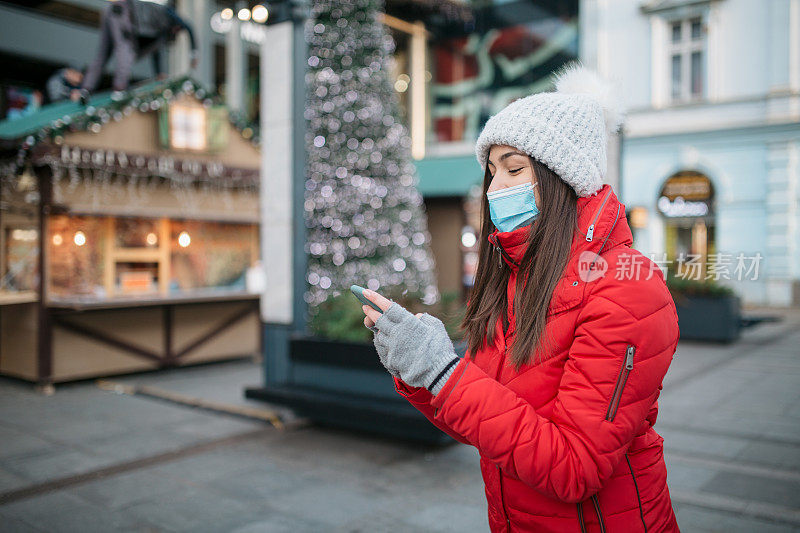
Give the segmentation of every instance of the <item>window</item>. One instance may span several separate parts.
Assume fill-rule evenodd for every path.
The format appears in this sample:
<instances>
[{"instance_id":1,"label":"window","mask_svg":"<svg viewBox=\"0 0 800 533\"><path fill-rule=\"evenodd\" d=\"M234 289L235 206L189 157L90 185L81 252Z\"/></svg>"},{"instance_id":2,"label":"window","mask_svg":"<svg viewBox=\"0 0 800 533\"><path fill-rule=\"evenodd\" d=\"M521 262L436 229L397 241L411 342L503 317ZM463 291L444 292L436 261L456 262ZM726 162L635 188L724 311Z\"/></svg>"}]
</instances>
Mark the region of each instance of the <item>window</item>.
<instances>
[{"instance_id":1,"label":"window","mask_svg":"<svg viewBox=\"0 0 800 533\"><path fill-rule=\"evenodd\" d=\"M103 284L105 263L103 240L105 231L103 219L96 217L55 215L49 218L48 227L47 256L49 263L49 294L55 298L74 296L104 297L107 293Z\"/></svg>"},{"instance_id":2,"label":"window","mask_svg":"<svg viewBox=\"0 0 800 533\"><path fill-rule=\"evenodd\" d=\"M672 102L696 101L705 97L705 74L706 68L705 61L706 51L705 26L702 18L696 17L669 21L669 41L667 49L669 55L668 66L669 64L670 95Z\"/></svg>"},{"instance_id":3,"label":"window","mask_svg":"<svg viewBox=\"0 0 800 533\"><path fill-rule=\"evenodd\" d=\"M170 106L169 110L170 128L170 136L172 148L179 150L195 150L200 151L206 149L206 116L205 109L200 106L188 106L176 104Z\"/></svg>"},{"instance_id":4,"label":"window","mask_svg":"<svg viewBox=\"0 0 800 533\"><path fill-rule=\"evenodd\" d=\"M222 151L227 147L229 124L227 107L220 105L206 105L189 97L182 97L159 110L159 141L162 148L177 151L210 153Z\"/></svg>"},{"instance_id":5,"label":"window","mask_svg":"<svg viewBox=\"0 0 800 533\"><path fill-rule=\"evenodd\" d=\"M169 292L180 292L201 289L246 290L246 270L256 262L259 256L258 241L258 226L253 224L228 223L205 221L182 220L171 221L170 236L170 259L171 271Z\"/></svg>"},{"instance_id":6,"label":"window","mask_svg":"<svg viewBox=\"0 0 800 533\"><path fill-rule=\"evenodd\" d=\"M205 221L91 216L52 215L48 225L49 293L54 300L87 299L100 300L139 295L167 298L197 290L246 291L246 272L259 258L258 228L256 224ZM18 240L33 240L36 230L17 230ZM21 247L14 257L27 253Z\"/></svg>"},{"instance_id":7,"label":"window","mask_svg":"<svg viewBox=\"0 0 800 533\"><path fill-rule=\"evenodd\" d=\"M0 292L5 291L11 292L32 291L37 288L38 268L38 230L31 226L23 225L5 227L3 258L3 264L0 270Z\"/></svg>"}]
</instances>

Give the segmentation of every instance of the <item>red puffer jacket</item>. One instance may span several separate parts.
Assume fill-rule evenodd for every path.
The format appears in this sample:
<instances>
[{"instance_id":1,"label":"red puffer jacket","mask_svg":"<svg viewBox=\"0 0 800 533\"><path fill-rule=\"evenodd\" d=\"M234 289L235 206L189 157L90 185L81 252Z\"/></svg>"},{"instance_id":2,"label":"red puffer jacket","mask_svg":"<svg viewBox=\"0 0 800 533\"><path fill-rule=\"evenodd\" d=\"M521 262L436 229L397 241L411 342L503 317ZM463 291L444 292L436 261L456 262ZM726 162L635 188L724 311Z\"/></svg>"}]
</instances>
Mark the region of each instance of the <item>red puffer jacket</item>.
<instances>
[{"instance_id":1,"label":"red puffer jacket","mask_svg":"<svg viewBox=\"0 0 800 533\"><path fill-rule=\"evenodd\" d=\"M506 360L506 351L514 336L514 299L517 264L524 253L527 228L490 234L489 241L499 247L512 272L508 285L509 332L504 332L500 319L495 326L495 343L463 358L435 399L426 389L412 387L395 377L396 389L435 424L459 441L475 446L480 453L491 531L580 532L648 532L679 531L667 486L662 437L653 429L657 413L657 400L680 335L676 310L660 269L648 258L631 247L632 240L623 205L608 184L595 195L578 199L578 228L573 238L569 263L550 300L546 329L557 349L543 354L543 360L522 366L518 372Z\"/></svg>"}]
</instances>

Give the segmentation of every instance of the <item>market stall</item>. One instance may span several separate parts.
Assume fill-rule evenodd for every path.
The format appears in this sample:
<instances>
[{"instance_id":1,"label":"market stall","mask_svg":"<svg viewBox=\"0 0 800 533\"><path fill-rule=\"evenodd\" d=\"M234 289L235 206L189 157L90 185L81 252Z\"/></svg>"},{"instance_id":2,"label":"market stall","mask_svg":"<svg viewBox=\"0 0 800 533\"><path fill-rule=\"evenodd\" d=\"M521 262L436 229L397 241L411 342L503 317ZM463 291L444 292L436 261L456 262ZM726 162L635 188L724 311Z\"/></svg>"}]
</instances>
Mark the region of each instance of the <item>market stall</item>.
<instances>
[{"instance_id":1,"label":"market stall","mask_svg":"<svg viewBox=\"0 0 800 533\"><path fill-rule=\"evenodd\" d=\"M115 100L108 94L98 94L86 107L70 102L55 103L20 119L0 123L0 373L47 385L70 380L260 354L258 298L253 282L259 271L259 178L260 156L254 131L231 122L226 111L190 79L146 84Z\"/></svg>"}]
</instances>

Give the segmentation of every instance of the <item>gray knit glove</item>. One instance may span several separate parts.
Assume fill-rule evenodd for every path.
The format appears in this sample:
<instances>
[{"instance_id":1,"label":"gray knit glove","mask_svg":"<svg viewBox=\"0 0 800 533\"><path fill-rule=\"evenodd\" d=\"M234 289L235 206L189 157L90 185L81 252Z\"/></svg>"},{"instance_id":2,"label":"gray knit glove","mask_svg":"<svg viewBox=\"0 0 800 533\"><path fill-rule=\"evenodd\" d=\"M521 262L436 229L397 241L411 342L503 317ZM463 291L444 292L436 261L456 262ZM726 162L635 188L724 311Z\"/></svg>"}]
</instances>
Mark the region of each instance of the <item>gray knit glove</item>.
<instances>
[{"instance_id":1,"label":"gray knit glove","mask_svg":"<svg viewBox=\"0 0 800 533\"><path fill-rule=\"evenodd\" d=\"M435 395L439 392L449 378L460 359L457 354L442 322L428 313L424 313L418 318L394 301L391 306L378 318L375 324L377 331L373 340L381 361L390 373L411 386L426 388Z\"/></svg>"}]
</instances>

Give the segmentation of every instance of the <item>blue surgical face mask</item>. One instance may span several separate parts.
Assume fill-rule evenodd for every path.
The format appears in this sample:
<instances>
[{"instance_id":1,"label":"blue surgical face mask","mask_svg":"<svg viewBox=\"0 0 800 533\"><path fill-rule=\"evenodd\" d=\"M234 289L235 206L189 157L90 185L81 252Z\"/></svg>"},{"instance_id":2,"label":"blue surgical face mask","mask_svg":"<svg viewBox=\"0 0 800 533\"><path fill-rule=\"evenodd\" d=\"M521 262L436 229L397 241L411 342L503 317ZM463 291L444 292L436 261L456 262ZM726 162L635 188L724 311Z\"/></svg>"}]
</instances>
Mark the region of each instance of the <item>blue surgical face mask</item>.
<instances>
[{"instance_id":1,"label":"blue surgical face mask","mask_svg":"<svg viewBox=\"0 0 800 533\"><path fill-rule=\"evenodd\" d=\"M518 185L486 193L489 205L491 220L500 232L509 232L529 224L535 220L539 214L533 190L534 185L529 182Z\"/></svg>"}]
</instances>

